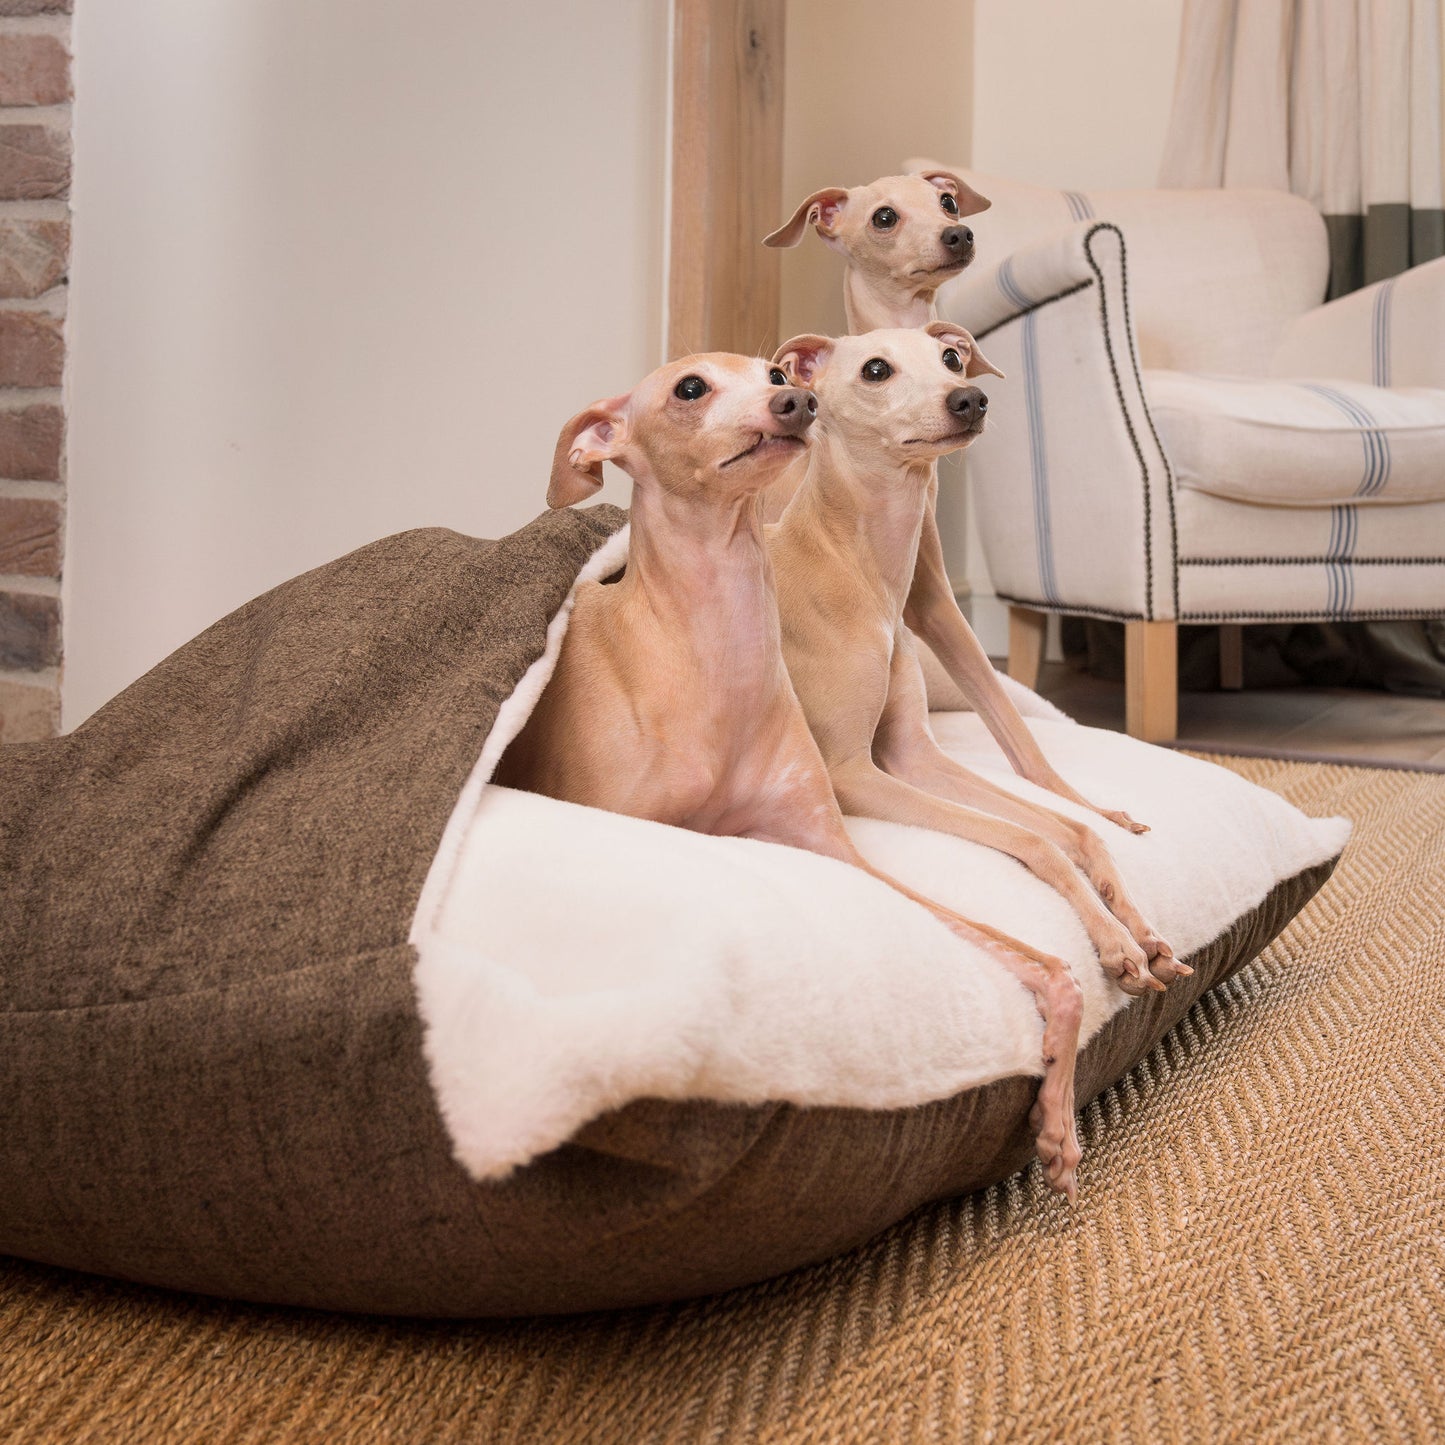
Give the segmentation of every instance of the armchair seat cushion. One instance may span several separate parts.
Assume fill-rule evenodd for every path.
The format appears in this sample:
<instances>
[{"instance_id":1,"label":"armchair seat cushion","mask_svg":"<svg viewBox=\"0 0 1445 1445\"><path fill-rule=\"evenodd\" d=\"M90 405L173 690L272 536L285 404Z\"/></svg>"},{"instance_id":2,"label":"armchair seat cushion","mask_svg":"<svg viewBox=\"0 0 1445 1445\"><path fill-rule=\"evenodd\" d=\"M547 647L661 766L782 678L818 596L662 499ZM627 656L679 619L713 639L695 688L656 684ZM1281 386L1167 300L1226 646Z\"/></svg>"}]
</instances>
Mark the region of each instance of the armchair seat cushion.
<instances>
[{"instance_id":1,"label":"armchair seat cushion","mask_svg":"<svg viewBox=\"0 0 1445 1445\"><path fill-rule=\"evenodd\" d=\"M1158 370L1143 373L1144 389L1178 485L1234 500L1281 506L1318 507L1347 503L1363 505L1445 501L1445 390L1430 388L1384 388L1348 381L1267 379Z\"/></svg>"}]
</instances>

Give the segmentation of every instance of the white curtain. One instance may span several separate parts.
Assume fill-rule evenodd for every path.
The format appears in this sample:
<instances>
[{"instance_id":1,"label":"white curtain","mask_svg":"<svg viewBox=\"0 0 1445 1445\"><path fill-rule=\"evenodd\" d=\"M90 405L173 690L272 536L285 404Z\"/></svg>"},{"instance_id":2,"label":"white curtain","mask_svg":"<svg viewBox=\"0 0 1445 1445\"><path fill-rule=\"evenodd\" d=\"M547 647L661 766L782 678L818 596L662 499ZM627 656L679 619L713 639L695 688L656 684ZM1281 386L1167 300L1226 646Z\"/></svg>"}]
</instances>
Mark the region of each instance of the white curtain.
<instances>
[{"instance_id":1,"label":"white curtain","mask_svg":"<svg viewBox=\"0 0 1445 1445\"><path fill-rule=\"evenodd\" d=\"M1331 246L1331 297L1445 253L1445 211L1442 206L1441 0L1185 0L1173 110L1161 165L1160 185L1186 187L1266 187L1290 190L1311 200L1326 217Z\"/></svg>"}]
</instances>

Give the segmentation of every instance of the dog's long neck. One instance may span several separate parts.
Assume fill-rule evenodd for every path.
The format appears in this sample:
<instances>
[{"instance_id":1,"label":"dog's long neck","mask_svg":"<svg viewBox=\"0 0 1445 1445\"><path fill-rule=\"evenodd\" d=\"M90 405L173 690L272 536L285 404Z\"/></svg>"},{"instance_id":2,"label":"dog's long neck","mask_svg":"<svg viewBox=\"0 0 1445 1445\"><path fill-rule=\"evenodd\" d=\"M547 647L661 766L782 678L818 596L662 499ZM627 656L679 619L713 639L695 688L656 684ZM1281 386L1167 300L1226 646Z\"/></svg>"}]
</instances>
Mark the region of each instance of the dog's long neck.
<instances>
[{"instance_id":1,"label":"dog's long neck","mask_svg":"<svg viewBox=\"0 0 1445 1445\"><path fill-rule=\"evenodd\" d=\"M890 607L900 616L912 579L926 509L932 494L935 466L931 460L899 464L881 455L875 446L850 445L821 420L815 426L806 475L779 525L799 529L801 535L823 538L842 555L852 555L874 589L887 598Z\"/></svg>"},{"instance_id":2,"label":"dog's long neck","mask_svg":"<svg viewBox=\"0 0 1445 1445\"><path fill-rule=\"evenodd\" d=\"M916 291L867 275L850 265L845 271L844 286L845 313L850 334L858 334L877 329L921 327L938 318L935 299L936 289Z\"/></svg>"},{"instance_id":3,"label":"dog's long neck","mask_svg":"<svg viewBox=\"0 0 1445 1445\"><path fill-rule=\"evenodd\" d=\"M772 568L763 537L760 495L756 494L719 501L681 495L652 479L634 485L631 507L631 536L627 569L618 585L618 601L656 641L688 656L709 684L714 699L770 686L781 664L778 613Z\"/></svg>"}]
</instances>

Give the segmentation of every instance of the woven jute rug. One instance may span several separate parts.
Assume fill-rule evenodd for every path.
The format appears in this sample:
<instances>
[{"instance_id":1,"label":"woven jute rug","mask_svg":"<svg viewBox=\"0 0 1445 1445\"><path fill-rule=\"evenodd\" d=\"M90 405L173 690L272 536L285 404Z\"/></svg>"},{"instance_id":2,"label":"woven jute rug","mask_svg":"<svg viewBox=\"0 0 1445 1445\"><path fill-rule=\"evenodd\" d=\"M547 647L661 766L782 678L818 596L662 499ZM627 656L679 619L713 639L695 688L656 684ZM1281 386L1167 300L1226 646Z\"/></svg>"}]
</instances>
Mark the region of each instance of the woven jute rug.
<instances>
[{"instance_id":1,"label":"woven jute rug","mask_svg":"<svg viewBox=\"0 0 1445 1445\"><path fill-rule=\"evenodd\" d=\"M1445 1426L1445 777L1268 760L1229 759L1225 764L1313 812L1349 814L1358 831L1332 881L1261 959L1201 1001L1146 1062L1086 1110L1080 1202L1073 1209L1044 1191L1036 1170L970 1199L927 1209L850 1255L759 1287L677 1306L562 1320L468 1324L352 1319L181 1297L0 1261L0 1441L367 1442L1201 1441L1442 1440Z\"/></svg>"}]
</instances>

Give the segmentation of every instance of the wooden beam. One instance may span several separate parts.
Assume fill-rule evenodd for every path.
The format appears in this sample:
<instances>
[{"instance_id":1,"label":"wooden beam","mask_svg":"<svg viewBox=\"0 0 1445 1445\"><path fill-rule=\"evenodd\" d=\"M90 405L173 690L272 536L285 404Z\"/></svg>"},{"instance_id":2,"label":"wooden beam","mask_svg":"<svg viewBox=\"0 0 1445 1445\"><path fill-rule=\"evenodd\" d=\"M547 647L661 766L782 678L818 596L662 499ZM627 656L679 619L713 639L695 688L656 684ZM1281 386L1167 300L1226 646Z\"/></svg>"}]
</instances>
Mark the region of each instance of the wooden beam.
<instances>
[{"instance_id":1,"label":"wooden beam","mask_svg":"<svg viewBox=\"0 0 1445 1445\"><path fill-rule=\"evenodd\" d=\"M770 355L777 345L781 256L760 243L779 223L781 202L785 0L672 0L674 21L668 346L669 360L694 351L718 350Z\"/></svg>"}]
</instances>

